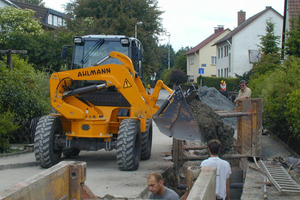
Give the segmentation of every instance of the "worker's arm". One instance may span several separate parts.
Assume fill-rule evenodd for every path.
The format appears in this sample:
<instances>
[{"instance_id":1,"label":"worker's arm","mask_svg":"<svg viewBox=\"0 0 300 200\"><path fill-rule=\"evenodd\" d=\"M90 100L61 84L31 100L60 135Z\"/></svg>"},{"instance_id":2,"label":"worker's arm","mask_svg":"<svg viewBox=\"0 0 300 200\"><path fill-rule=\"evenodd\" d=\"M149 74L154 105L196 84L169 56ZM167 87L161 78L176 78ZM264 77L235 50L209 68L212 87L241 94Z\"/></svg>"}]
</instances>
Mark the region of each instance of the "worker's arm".
<instances>
[{"instance_id":1,"label":"worker's arm","mask_svg":"<svg viewBox=\"0 0 300 200\"><path fill-rule=\"evenodd\" d=\"M235 103L237 103L238 100L241 100L249 98L246 96L241 96L243 97L236 98L234 102Z\"/></svg>"},{"instance_id":2,"label":"worker's arm","mask_svg":"<svg viewBox=\"0 0 300 200\"><path fill-rule=\"evenodd\" d=\"M230 187L229 178L227 178L226 181L226 196L225 200L229 200L230 198Z\"/></svg>"}]
</instances>

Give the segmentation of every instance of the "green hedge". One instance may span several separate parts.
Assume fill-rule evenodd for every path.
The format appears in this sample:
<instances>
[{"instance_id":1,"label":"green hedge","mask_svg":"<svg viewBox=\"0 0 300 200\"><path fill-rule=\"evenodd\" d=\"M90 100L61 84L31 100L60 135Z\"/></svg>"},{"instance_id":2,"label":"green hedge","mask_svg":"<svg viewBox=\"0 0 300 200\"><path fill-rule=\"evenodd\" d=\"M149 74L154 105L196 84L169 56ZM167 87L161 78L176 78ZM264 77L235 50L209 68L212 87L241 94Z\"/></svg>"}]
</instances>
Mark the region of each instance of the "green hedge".
<instances>
[{"instance_id":1,"label":"green hedge","mask_svg":"<svg viewBox=\"0 0 300 200\"><path fill-rule=\"evenodd\" d=\"M221 80L222 80L226 81L227 87L227 91L238 91L239 89L239 81L241 81L237 78L233 78L215 77L206 77L202 76L202 86L213 87L214 87L218 90L220 90L220 86ZM197 84L200 85L200 77L198 77L197 80Z\"/></svg>"},{"instance_id":2,"label":"green hedge","mask_svg":"<svg viewBox=\"0 0 300 200\"><path fill-rule=\"evenodd\" d=\"M13 70L9 69L4 62L0 61L0 103L1 105L0 110L3 114L9 110L14 114L13 121L17 124L22 126L18 131L14 133L14 142L25 142L18 140L20 135L24 135L24 128L32 118L38 117L50 112L51 108L50 104L49 91L49 75L41 72L36 72L32 66L14 54L13 59Z\"/></svg>"},{"instance_id":3,"label":"green hedge","mask_svg":"<svg viewBox=\"0 0 300 200\"><path fill-rule=\"evenodd\" d=\"M18 127L13 121L14 115L15 114L9 111L2 113L1 111L0 114L0 153L10 152L9 151L9 141L12 136L11 133L19 128ZM2 107L1 105L0 107Z\"/></svg>"}]
</instances>

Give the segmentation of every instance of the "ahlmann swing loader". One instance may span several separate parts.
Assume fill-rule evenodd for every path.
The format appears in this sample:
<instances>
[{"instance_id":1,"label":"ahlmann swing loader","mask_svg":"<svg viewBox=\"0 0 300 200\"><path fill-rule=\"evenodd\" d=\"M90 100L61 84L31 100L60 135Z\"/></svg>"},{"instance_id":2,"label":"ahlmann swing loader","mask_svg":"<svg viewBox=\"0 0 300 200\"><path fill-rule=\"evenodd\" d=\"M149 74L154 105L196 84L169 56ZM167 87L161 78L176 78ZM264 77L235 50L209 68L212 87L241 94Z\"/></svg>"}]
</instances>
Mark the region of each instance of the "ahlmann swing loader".
<instances>
[{"instance_id":1,"label":"ahlmann swing loader","mask_svg":"<svg viewBox=\"0 0 300 200\"><path fill-rule=\"evenodd\" d=\"M74 37L72 65L71 70L53 73L50 79L50 94L51 104L55 112L45 116L41 117L37 125L34 142L34 148L36 160L41 167L48 168L59 162L62 153L66 156L77 156L81 150L96 151L101 149L110 150L116 149L118 166L120 170L130 171L138 168L140 160L150 159L152 142L152 117L162 132L178 139L199 139L198 127L189 110L180 87L174 91L167 87L162 81L158 81L154 88L152 95L148 95L140 78L141 74L141 44L137 39L118 36L88 35L90 36ZM155 105L162 87L171 94L161 107ZM62 56L66 57L67 48L63 47Z\"/></svg>"}]
</instances>

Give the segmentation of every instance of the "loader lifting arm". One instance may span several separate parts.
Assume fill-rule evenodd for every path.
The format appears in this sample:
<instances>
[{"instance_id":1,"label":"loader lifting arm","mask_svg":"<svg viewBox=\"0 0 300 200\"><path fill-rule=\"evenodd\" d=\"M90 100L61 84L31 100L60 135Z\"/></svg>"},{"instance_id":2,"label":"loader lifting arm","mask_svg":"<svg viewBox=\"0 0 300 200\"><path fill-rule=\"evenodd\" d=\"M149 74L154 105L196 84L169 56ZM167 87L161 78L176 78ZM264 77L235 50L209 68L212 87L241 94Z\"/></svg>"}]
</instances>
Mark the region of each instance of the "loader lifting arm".
<instances>
[{"instance_id":1,"label":"loader lifting arm","mask_svg":"<svg viewBox=\"0 0 300 200\"><path fill-rule=\"evenodd\" d=\"M141 128L141 132L146 132L146 119L154 119L161 131L168 136L172 136L178 139L200 140L200 136L197 124L194 119L184 98L182 90L178 88L174 91L167 87L163 82L159 80L154 88L152 95L148 95L142 82L135 70L131 61L126 55L118 52L111 52L110 57L119 59L124 65L114 64L100 65L91 67L55 73L51 76L50 83L50 94L52 107L67 119L76 119L80 120L93 118L96 119L100 118L109 122L112 116L108 115L109 112L98 108L90 102L86 103L80 100L78 96L87 93L94 92L98 90L104 90L110 87L115 87L117 91L123 95L130 105L132 110L127 117L140 120ZM69 90L65 90L70 87L74 81L104 81L105 83ZM156 104L161 88L166 90L171 94L161 108Z\"/></svg>"}]
</instances>

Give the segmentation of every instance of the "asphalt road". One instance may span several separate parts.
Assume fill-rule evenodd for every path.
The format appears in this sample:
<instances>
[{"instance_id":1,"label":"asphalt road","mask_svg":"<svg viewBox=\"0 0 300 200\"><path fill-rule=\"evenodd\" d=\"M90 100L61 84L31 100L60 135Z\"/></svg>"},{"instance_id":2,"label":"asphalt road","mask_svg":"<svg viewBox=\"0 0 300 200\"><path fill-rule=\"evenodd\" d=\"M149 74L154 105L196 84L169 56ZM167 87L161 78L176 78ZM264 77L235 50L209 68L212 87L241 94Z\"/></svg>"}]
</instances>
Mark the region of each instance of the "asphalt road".
<instances>
[{"instance_id":1,"label":"asphalt road","mask_svg":"<svg viewBox=\"0 0 300 200\"><path fill-rule=\"evenodd\" d=\"M148 174L154 171L162 172L173 165L169 158L171 154L172 140L173 139L161 134L154 122L153 127L153 139L152 154L150 159L146 161L141 161L137 171L128 172L119 170L116 161L116 150L108 152L103 150L95 152L82 151L76 159L63 159L69 161L73 160L78 161L83 161L87 163L87 180L85 183L93 192L96 196L103 197L109 195L116 197L136 198L147 188L146 179ZM0 191L4 192L14 185L32 176L45 170L35 165L34 153L28 153L24 154L6 157L0 157ZM164 99L169 95L165 90L161 91L159 99Z\"/></svg>"}]
</instances>

